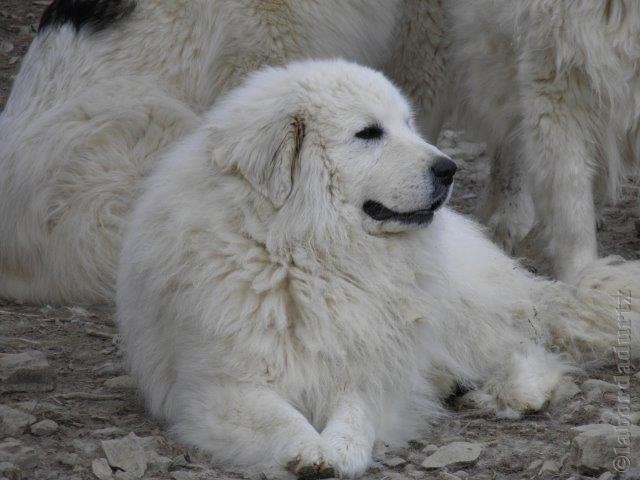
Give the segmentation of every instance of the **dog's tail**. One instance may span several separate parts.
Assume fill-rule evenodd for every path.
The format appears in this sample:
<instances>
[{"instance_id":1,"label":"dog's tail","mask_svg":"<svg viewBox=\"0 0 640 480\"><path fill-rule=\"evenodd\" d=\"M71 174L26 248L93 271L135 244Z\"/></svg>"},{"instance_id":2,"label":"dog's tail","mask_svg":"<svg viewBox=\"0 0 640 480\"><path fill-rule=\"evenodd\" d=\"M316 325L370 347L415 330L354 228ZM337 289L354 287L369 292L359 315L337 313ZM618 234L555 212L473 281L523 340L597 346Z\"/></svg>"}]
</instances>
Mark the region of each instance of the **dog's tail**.
<instances>
[{"instance_id":1,"label":"dog's tail","mask_svg":"<svg viewBox=\"0 0 640 480\"><path fill-rule=\"evenodd\" d=\"M557 282L550 284L544 289L538 302L538 318L544 325L549 335L548 341L552 347L558 348L571 354L575 360L582 363L587 362L626 364L631 360L640 358L640 261L625 261L619 257L607 257L598 260L582 271L576 288Z\"/></svg>"}]
</instances>

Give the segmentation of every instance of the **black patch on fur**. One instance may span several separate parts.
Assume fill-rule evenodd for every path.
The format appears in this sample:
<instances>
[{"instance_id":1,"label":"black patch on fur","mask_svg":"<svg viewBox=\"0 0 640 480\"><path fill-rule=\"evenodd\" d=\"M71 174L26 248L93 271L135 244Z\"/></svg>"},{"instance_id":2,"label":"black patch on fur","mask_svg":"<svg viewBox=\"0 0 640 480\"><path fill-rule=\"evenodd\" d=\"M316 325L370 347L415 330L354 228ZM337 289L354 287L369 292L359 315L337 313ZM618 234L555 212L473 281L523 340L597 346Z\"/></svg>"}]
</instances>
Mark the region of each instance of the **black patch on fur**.
<instances>
[{"instance_id":1,"label":"black patch on fur","mask_svg":"<svg viewBox=\"0 0 640 480\"><path fill-rule=\"evenodd\" d=\"M89 29L93 32L101 31L116 23L131 14L136 6L136 0L54 0L43 13L38 29L38 33L48 28L56 28L68 24L72 24L77 32L84 28Z\"/></svg>"}]
</instances>

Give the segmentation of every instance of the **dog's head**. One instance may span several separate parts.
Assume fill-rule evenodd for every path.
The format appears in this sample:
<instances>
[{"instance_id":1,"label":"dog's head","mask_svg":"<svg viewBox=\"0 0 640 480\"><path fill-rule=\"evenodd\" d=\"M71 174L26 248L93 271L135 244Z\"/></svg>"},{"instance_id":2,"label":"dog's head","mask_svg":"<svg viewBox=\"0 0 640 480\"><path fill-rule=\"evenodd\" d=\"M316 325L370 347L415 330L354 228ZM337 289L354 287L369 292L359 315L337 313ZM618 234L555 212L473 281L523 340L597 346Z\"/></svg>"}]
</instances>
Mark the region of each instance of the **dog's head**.
<instances>
[{"instance_id":1,"label":"dog's head","mask_svg":"<svg viewBox=\"0 0 640 480\"><path fill-rule=\"evenodd\" d=\"M253 74L242 86L229 94L212 113L210 120L215 161L224 171L239 173L261 194L271 202L277 215L286 217L290 224L308 224L318 228L345 217L363 227L370 234L405 231L426 226L449 196L456 165L436 148L422 139L413 126L410 107L398 90L381 74L370 69L339 60L294 63L284 68L269 68Z\"/></svg>"}]
</instances>

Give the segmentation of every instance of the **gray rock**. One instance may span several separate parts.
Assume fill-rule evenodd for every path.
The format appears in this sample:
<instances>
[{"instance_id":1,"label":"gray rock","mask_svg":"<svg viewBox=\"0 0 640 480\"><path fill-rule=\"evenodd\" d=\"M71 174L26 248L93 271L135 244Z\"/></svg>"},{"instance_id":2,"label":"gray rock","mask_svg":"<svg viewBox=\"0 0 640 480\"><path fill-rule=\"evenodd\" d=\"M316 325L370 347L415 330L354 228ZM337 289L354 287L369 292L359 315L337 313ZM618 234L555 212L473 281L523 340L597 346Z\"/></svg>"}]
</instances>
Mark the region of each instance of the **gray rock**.
<instances>
[{"instance_id":1,"label":"gray rock","mask_svg":"<svg viewBox=\"0 0 640 480\"><path fill-rule=\"evenodd\" d=\"M393 458L383 460L383 463L387 466L393 468L395 468L406 464L407 462L406 460L400 457L391 457Z\"/></svg>"},{"instance_id":2,"label":"gray rock","mask_svg":"<svg viewBox=\"0 0 640 480\"><path fill-rule=\"evenodd\" d=\"M609 424L592 424L573 428L571 433L575 435L571 443L570 452L570 460L572 465L576 467L579 472L592 475L600 474L606 471L614 471L614 461L620 454L613 451L614 446L621 446L618 440L625 432ZM640 440L640 427L632 424L627 431L630 436L631 446Z\"/></svg>"},{"instance_id":3,"label":"gray rock","mask_svg":"<svg viewBox=\"0 0 640 480\"><path fill-rule=\"evenodd\" d=\"M145 453L141 441L133 432L125 437L112 440L102 440L101 445L110 466L121 470L116 472L116 478L121 478L125 480L142 478L145 472L147 465Z\"/></svg>"},{"instance_id":4,"label":"gray rock","mask_svg":"<svg viewBox=\"0 0 640 480\"><path fill-rule=\"evenodd\" d=\"M581 388L585 393L594 390L598 390L605 393L614 393L619 390L618 386L612 383L597 379L587 379L582 383Z\"/></svg>"},{"instance_id":5,"label":"gray rock","mask_svg":"<svg viewBox=\"0 0 640 480\"><path fill-rule=\"evenodd\" d=\"M21 469L14 464L9 462L0 462L0 475L8 480L22 480L22 473Z\"/></svg>"},{"instance_id":6,"label":"gray rock","mask_svg":"<svg viewBox=\"0 0 640 480\"><path fill-rule=\"evenodd\" d=\"M557 462L553 460L546 460L542 465L539 471L539 476L546 476L556 474L560 471L561 465Z\"/></svg>"},{"instance_id":7,"label":"gray rock","mask_svg":"<svg viewBox=\"0 0 640 480\"><path fill-rule=\"evenodd\" d=\"M610 472L606 472L604 473L598 477L598 480L613 480L613 474Z\"/></svg>"},{"instance_id":8,"label":"gray rock","mask_svg":"<svg viewBox=\"0 0 640 480\"><path fill-rule=\"evenodd\" d=\"M48 436L56 432L59 428L58 424L54 421L49 419L46 419L31 425L30 430L33 435L40 436Z\"/></svg>"},{"instance_id":9,"label":"gray rock","mask_svg":"<svg viewBox=\"0 0 640 480\"><path fill-rule=\"evenodd\" d=\"M477 443L461 442L454 442L440 448L434 453L422 462L422 467L426 469L435 469L447 466L462 466L475 464L478 460L482 451L482 445Z\"/></svg>"},{"instance_id":10,"label":"gray rock","mask_svg":"<svg viewBox=\"0 0 640 480\"><path fill-rule=\"evenodd\" d=\"M466 472L462 470L461 470L454 472L455 473L453 474L462 479L465 479L469 477L469 474Z\"/></svg>"},{"instance_id":11,"label":"gray rock","mask_svg":"<svg viewBox=\"0 0 640 480\"><path fill-rule=\"evenodd\" d=\"M57 460L60 464L65 465L70 467L81 466L85 466L88 462L84 460L81 456L76 453L62 452L57 455Z\"/></svg>"},{"instance_id":12,"label":"gray rock","mask_svg":"<svg viewBox=\"0 0 640 480\"><path fill-rule=\"evenodd\" d=\"M147 474L156 474L167 473L169 470L169 468L172 464L172 459L164 456L159 455L156 451L151 450L149 451L145 451L145 453L147 464Z\"/></svg>"},{"instance_id":13,"label":"gray rock","mask_svg":"<svg viewBox=\"0 0 640 480\"><path fill-rule=\"evenodd\" d=\"M431 444L426 446L422 449L422 453L427 454L425 455L430 455L437 451L439 447L436 445Z\"/></svg>"},{"instance_id":14,"label":"gray rock","mask_svg":"<svg viewBox=\"0 0 640 480\"><path fill-rule=\"evenodd\" d=\"M50 391L55 388L55 375L48 362L44 353L37 351L27 351L17 354L0 354L0 392L37 392Z\"/></svg>"},{"instance_id":15,"label":"gray rock","mask_svg":"<svg viewBox=\"0 0 640 480\"><path fill-rule=\"evenodd\" d=\"M104 382L104 387L111 390L120 391L127 391L135 389L135 384L133 378L127 375L123 375L109 379Z\"/></svg>"},{"instance_id":16,"label":"gray rock","mask_svg":"<svg viewBox=\"0 0 640 480\"><path fill-rule=\"evenodd\" d=\"M157 450L168 444L164 437L157 435L153 436L139 437L139 439L145 452L150 451Z\"/></svg>"},{"instance_id":17,"label":"gray rock","mask_svg":"<svg viewBox=\"0 0 640 480\"><path fill-rule=\"evenodd\" d=\"M93 456L98 453L99 448L96 442L90 440L80 439L73 439L72 443L76 451L77 451L86 456Z\"/></svg>"},{"instance_id":18,"label":"gray rock","mask_svg":"<svg viewBox=\"0 0 640 480\"><path fill-rule=\"evenodd\" d=\"M23 470L31 469L37 466L39 461L37 452L31 447L22 444L19 440L12 438L5 438L0 444L0 458L4 462L12 463L20 469Z\"/></svg>"},{"instance_id":19,"label":"gray rock","mask_svg":"<svg viewBox=\"0 0 640 480\"><path fill-rule=\"evenodd\" d=\"M32 415L25 413L21 411L4 405L0 405L0 436L10 436L23 434L31 424L35 423L37 419Z\"/></svg>"},{"instance_id":20,"label":"gray rock","mask_svg":"<svg viewBox=\"0 0 640 480\"><path fill-rule=\"evenodd\" d=\"M105 458L100 458L92 460L92 471L95 476L100 480L113 480L113 475L112 470L109 464Z\"/></svg>"},{"instance_id":21,"label":"gray rock","mask_svg":"<svg viewBox=\"0 0 640 480\"><path fill-rule=\"evenodd\" d=\"M175 457L172 461L172 468L181 467L186 467L190 465L190 462L189 462L184 454L182 454Z\"/></svg>"},{"instance_id":22,"label":"gray rock","mask_svg":"<svg viewBox=\"0 0 640 480\"><path fill-rule=\"evenodd\" d=\"M558 386L554 392L550 402L550 406L555 409L566 406L567 402L573 398L581 392L580 388L578 386L575 382L569 381L562 381Z\"/></svg>"}]
</instances>

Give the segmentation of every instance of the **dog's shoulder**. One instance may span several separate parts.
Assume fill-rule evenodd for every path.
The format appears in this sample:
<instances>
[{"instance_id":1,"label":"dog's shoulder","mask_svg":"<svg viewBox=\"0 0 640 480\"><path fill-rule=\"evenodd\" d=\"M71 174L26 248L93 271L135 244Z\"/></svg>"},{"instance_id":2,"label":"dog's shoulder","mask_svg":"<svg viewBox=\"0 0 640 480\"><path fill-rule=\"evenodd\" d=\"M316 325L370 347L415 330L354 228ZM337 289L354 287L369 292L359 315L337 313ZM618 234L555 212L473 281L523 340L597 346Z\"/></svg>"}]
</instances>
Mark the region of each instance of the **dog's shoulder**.
<instances>
[{"instance_id":1,"label":"dog's shoulder","mask_svg":"<svg viewBox=\"0 0 640 480\"><path fill-rule=\"evenodd\" d=\"M46 9L42 15L38 30L39 33L50 28L55 28L68 24L73 26L77 32L84 28L88 28L95 32L103 30L129 16L136 9L137 0L54 0Z\"/></svg>"}]
</instances>

